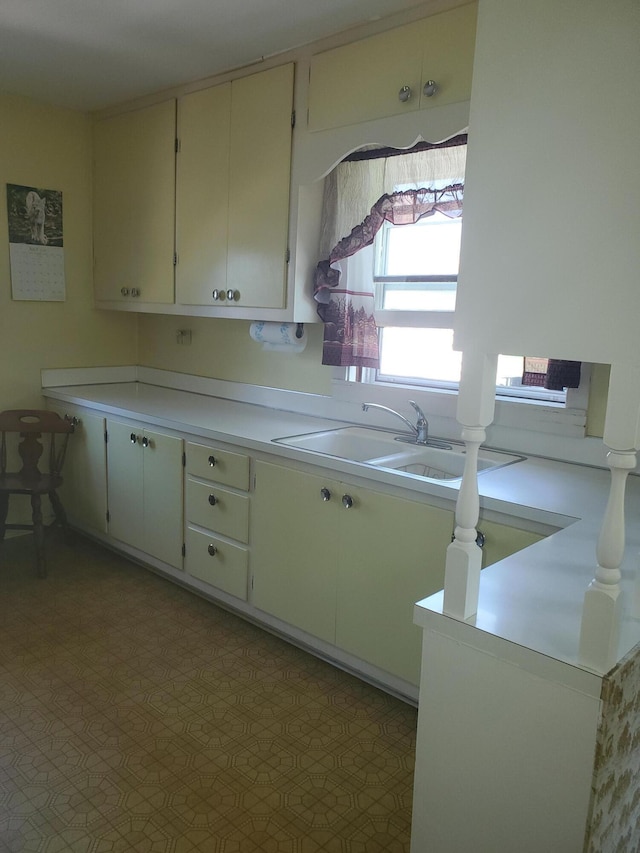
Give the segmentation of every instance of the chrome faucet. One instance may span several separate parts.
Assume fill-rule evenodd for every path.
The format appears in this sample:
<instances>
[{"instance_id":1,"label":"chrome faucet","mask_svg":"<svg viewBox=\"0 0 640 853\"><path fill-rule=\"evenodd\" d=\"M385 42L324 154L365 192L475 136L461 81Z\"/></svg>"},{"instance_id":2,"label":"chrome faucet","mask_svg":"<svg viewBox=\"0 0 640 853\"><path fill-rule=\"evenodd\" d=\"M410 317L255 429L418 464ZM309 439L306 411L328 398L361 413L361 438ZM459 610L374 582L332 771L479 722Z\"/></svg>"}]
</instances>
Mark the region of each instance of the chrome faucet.
<instances>
[{"instance_id":1,"label":"chrome faucet","mask_svg":"<svg viewBox=\"0 0 640 853\"><path fill-rule=\"evenodd\" d=\"M388 407L379 404L371 403L362 403L362 410L365 412L371 408L389 412L402 420L408 427L415 436L415 443L425 445L429 443L428 436L429 425L424 413L415 401L409 401L410 405L415 409L418 417L415 425L400 413Z\"/></svg>"}]
</instances>

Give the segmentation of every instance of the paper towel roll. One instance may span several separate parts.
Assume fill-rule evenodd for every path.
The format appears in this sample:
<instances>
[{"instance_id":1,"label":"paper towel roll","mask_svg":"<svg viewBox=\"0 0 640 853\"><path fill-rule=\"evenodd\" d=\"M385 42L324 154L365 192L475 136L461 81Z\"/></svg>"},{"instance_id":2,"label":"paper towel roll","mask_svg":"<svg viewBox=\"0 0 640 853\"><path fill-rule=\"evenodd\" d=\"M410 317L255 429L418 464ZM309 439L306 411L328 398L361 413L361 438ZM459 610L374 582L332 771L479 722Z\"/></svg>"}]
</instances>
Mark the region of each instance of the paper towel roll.
<instances>
[{"instance_id":1,"label":"paper towel roll","mask_svg":"<svg viewBox=\"0 0 640 853\"><path fill-rule=\"evenodd\" d=\"M302 324L269 322L265 321L251 322L250 331L250 337L255 341L262 344L263 350L269 351L292 352L301 352L305 349L307 341L306 332Z\"/></svg>"}]
</instances>

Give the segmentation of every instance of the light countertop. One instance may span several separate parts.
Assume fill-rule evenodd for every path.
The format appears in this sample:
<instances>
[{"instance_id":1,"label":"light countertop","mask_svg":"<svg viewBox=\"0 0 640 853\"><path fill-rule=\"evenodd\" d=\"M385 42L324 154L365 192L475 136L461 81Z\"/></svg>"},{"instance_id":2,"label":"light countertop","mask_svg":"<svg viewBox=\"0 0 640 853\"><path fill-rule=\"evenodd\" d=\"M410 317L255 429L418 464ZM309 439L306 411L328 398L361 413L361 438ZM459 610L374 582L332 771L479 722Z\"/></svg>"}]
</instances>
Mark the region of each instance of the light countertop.
<instances>
[{"instance_id":1,"label":"light countertop","mask_svg":"<svg viewBox=\"0 0 640 853\"><path fill-rule=\"evenodd\" d=\"M532 546L482 571L478 614L464 624L583 670L577 656L583 596L596 568L596 545L608 497L610 478L609 471L528 456L527 460L480 474L481 510L521 519L561 529ZM354 477L389 488L427 495L437 502L456 500L459 481L432 483L412 475L389 471L275 443L274 439L342 426L347 424L263 406L135 382L66 386L43 388L43 394L51 399L94 408L116 418L128 418L202 439L217 441L331 470L331 475ZM625 606L618 657L622 657L640 641L640 620L632 614L640 549L640 476L629 476L627 490L627 547L622 569ZM423 626L442 614L442 592L417 604L416 621Z\"/></svg>"}]
</instances>

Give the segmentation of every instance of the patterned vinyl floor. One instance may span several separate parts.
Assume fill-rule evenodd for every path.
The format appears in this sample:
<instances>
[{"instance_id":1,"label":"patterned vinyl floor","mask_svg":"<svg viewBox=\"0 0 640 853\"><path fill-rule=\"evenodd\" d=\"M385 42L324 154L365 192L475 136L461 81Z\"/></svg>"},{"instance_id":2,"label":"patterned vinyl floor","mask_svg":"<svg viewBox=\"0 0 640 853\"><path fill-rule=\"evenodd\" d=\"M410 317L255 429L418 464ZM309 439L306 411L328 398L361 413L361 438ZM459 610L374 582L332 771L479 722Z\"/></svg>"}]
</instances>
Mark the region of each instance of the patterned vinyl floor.
<instances>
[{"instance_id":1,"label":"patterned vinyl floor","mask_svg":"<svg viewBox=\"0 0 640 853\"><path fill-rule=\"evenodd\" d=\"M71 547L53 541L49 548L49 578L36 579L30 537L5 541L0 547L0 851L6 853L299 853L408 853L416 716L415 709L318 660L180 588L79 537Z\"/></svg>"}]
</instances>

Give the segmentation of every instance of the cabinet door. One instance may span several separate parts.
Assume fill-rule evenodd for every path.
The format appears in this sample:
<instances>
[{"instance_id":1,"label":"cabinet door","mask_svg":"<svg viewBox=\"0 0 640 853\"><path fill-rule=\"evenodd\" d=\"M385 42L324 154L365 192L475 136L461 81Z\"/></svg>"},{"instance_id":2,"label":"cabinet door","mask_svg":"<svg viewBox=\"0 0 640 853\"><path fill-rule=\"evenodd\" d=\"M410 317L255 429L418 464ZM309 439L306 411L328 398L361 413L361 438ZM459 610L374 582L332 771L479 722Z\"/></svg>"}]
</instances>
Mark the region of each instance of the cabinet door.
<instances>
[{"instance_id":1,"label":"cabinet door","mask_svg":"<svg viewBox=\"0 0 640 853\"><path fill-rule=\"evenodd\" d=\"M539 541L543 536L539 534L506 525L485 521L480 521L478 526L480 531L484 534L485 538L483 547L482 566L484 568L497 562Z\"/></svg>"},{"instance_id":2,"label":"cabinet door","mask_svg":"<svg viewBox=\"0 0 640 853\"><path fill-rule=\"evenodd\" d=\"M242 306L279 308L284 306L286 284L291 146L291 121L293 98L293 63L233 81L232 94L230 142L229 249L227 272L228 288L238 292L237 303Z\"/></svg>"},{"instance_id":3,"label":"cabinet door","mask_svg":"<svg viewBox=\"0 0 640 853\"><path fill-rule=\"evenodd\" d=\"M477 9L477 3L472 3L427 18L420 22L422 34L422 73L420 87L420 108L444 105L470 99L474 56ZM428 80L436 81L437 87L436 94L430 97L425 96L423 89Z\"/></svg>"},{"instance_id":4,"label":"cabinet door","mask_svg":"<svg viewBox=\"0 0 640 853\"><path fill-rule=\"evenodd\" d=\"M315 131L355 124L470 99L477 3L472 3L317 55L312 58L309 92L309 129ZM429 79L437 83L437 93L431 97L423 96L423 87ZM400 89L410 88L410 98L401 101Z\"/></svg>"},{"instance_id":5,"label":"cabinet door","mask_svg":"<svg viewBox=\"0 0 640 853\"><path fill-rule=\"evenodd\" d=\"M177 568L182 567L183 521L183 490L182 439L145 429L142 440L143 474L143 506L145 551L155 557Z\"/></svg>"},{"instance_id":6,"label":"cabinet door","mask_svg":"<svg viewBox=\"0 0 640 853\"><path fill-rule=\"evenodd\" d=\"M421 654L421 630L413 624L413 609L415 602L443 588L446 551L453 530L454 516L452 511L429 506L424 503L344 485L341 490L352 498L353 506L340 515L340 547L337 592L336 645L396 676L417 685L419 681Z\"/></svg>"},{"instance_id":7,"label":"cabinet door","mask_svg":"<svg viewBox=\"0 0 640 853\"><path fill-rule=\"evenodd\" d=\"M175 101L167 101L147 108L97 121L94 127L94 278L96 299L112 301L170 303L174 301L174 284L175 130Z\"/></svg>"},{"instance_id":8,"label":"cabinet door","mask_svg":"<svg viewBox=\"0 0 640 853\"><path fill-rule=\"evenodd\" d=\"M108 421L108 470L109 532L113 537L173 566L180 568L182 564L182 439L116 421Z\"/></svg>"},{"instance_id":9,"label":"cabinet door","mask_svg":"<svg viewBox=\"0 0 640 853\"><path fill-rule=\"evenodd\" d=\"M313 131L349 125L415 110L419 107L419 89L421 77L422 53L420 26L412 24L318 54L312 58L309 91L309 129ZM405 86L410 87L412 94L408 101L400 101L399 92Z\"/></svg>"},{"instance_id":10,"label":"cabinet door","mask_svg":"<svg viewBox=\"0 0 640 853\"><path fill-rule=\"evenodd\" d=\"M179 146L177 160L176 223L177 259L176 274L176 301L183 304L213 305L212 294L213 289L225 290L227 285L227 232L229 185L229 166L231 82L183 96L178 103L178 132Z\"/></svg>"},{"instance_id":11,"label":"cabinet door","mask_svg":"<svg viewBox=\"0 0 640 853\"><path fill-rule=\"evenodd\" d=\"M70 406L60 405L48 407L57 412L61 417L76 418L77 422L73 433L69 440L63 472L63 485L58 491L70 523L81 528L106 533L107 527L106 515L107 511L107 485L105 431L105 419L101 416Z\"/></svg>"},{"instance_id":12,"label":"cabinet door","mask_svg":"<svg viewBox=\"0 0 640 853\"><path fill-rule=\"evenodd\" d=\"M329 479L258 461L255 469L256 479L252 508L251 543L252 549L253 603L257 608L330 643L335 642L335 611L338 549L335 525L338 519L338 483ZM322 489L327 489L331 499L323 500Z\"/></svg>"},{"instance_id":13,"label":"cabinet door","mask_svg":"<svg viewBox=\"0 0 640 853\"><path fill-rule=\"evenodd\" d=\"M142 437L142 429L132 425L110 420L108 424L107 464L108 478L109 532L114 538L141 550L145 550L145 543L143 521L143 459L140 442Z\"/></svg>"}]
</instances>

